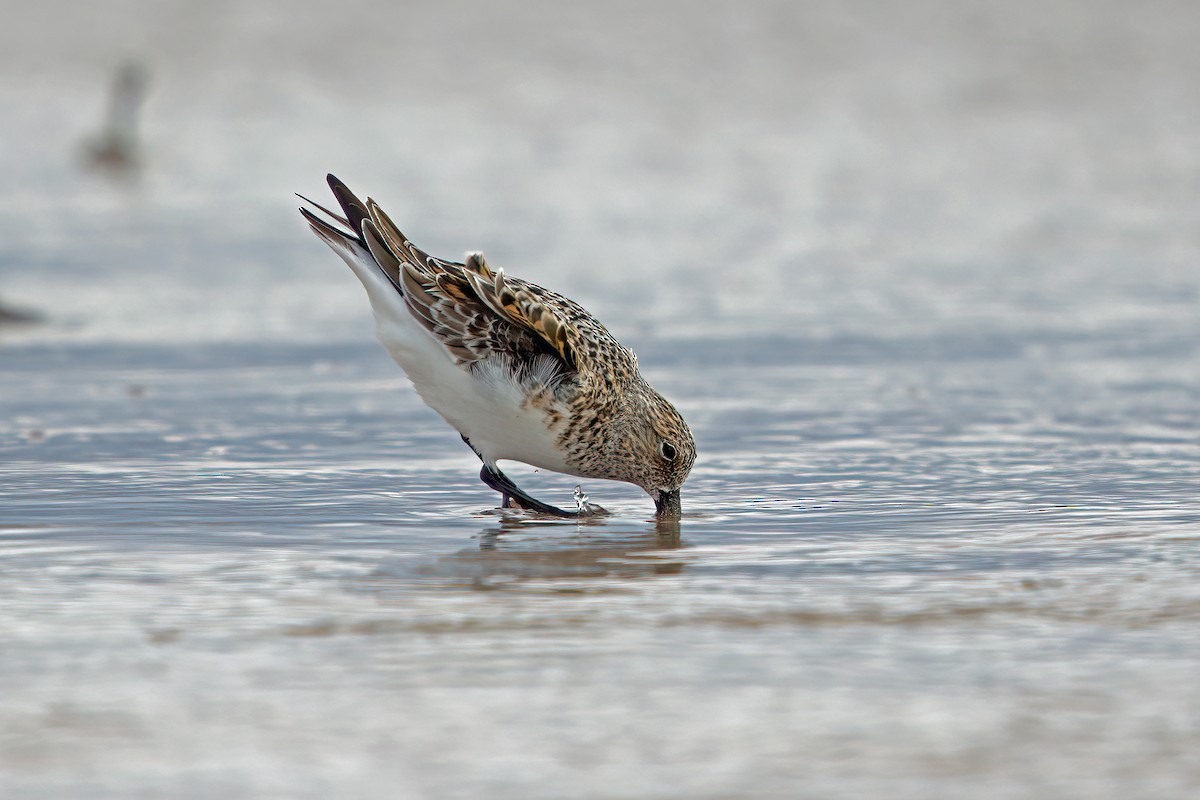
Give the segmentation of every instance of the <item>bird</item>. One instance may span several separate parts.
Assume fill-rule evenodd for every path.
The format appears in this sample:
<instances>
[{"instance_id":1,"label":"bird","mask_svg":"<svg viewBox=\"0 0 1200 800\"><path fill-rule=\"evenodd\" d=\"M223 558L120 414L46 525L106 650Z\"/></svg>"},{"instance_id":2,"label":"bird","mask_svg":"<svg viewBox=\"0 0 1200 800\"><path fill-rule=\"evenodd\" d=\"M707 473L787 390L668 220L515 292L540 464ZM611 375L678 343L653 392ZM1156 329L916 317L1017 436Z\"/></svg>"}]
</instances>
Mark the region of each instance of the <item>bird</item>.
<instances>
[{"instance_id":1,"label":"bird","mask_svg":"<svg viewBox=\"0 0 1200 800\"><path fill-rule=\"evenodd\" d=\"M430 256L410 241L372 198L361 200L331 173L326 181L342 211L341 215L299 194L314 210L299 208L312 230L347 264L364 287L372 308L378 340L406 374L423 401L454 427L483 464L479 479L502 496L501 504L556 516L588 516L587 503L570 512L530 497L500 470L497 461L514 461L583 478L622 481L641 487L654 501L657 519L679 520L682 512L681 489L696 459L695 439L681 414L641 376L637 356L622 344L589 312L569 298L490 266L482 252L468 252L461 263Z\"/></svg>"},{"instance_id":2,"label":"bird","mask_svg":"<svg viewBox=\"0 0 1200 800\"><path fill-rule=\"evenodd\" d=\"M98 134L85 143L84 151L85 163L91 168L107 171L113 175L129 175L137 168L141 160L137 132L138 115L144 101L149 80L149 74L146 68L136 61L128 61L120 66L115 73L111 87L104 125Z\"/></svg>"}]
</instances>

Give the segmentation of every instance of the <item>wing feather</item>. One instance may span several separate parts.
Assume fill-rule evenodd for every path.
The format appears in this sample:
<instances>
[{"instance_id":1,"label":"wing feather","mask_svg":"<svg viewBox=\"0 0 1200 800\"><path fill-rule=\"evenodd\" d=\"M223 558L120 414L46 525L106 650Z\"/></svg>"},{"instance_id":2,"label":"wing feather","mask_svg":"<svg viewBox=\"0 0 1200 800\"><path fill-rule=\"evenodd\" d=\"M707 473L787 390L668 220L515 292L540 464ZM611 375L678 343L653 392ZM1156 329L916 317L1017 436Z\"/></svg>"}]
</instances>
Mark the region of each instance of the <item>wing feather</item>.
<instances>
[{"instance_id":1,"label":"wing feather","mask_svg":"<svg viewBox=\"0 0 1200 800\"><path fill-rule=\"evenodd\" d=\"M468 256L464 272L477 297L496 314L514 325L527 329L543 341L572 371L579 368L578 350L573 341L572 333L579 334L548 305L541 300L548 294L544 289L541 297L531 290L531 284L507 279L503 270L490 271L481 253L473 253Z\"/></svg>"},{"instance_id":2,"label":"wing feather","mask_svg":"<svg viewBox=\"0 0 1200 800\"><path fill-rule=\"evenodd\" d=\"M413 316L432 336L446 347L458 364L470 364L495 356L507 357L514 369L523 369L549 355L561 364L561 374L591 372L600 360L616 370L611 374L591 377L609 381L622 380L626 374L636 374L636 360L586 310L564 297L490 267L481 252L469 253L462 264L430 256L410 241L371 197L362 201L332 174L326 177L344 216L312 204L354 233L341 232L304 209L305 218L322 237L351 242L365 250L402 293Z\"/></svg>"}]
</instances>

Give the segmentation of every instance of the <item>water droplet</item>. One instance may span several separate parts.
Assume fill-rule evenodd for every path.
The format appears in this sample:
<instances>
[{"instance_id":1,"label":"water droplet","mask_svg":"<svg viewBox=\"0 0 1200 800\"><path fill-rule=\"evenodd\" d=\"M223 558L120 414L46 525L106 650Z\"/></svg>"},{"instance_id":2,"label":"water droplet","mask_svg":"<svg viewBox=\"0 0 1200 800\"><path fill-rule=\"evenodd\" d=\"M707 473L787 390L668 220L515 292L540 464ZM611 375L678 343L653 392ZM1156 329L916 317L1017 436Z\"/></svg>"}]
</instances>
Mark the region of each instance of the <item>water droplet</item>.
<instances>
[{"instance_id":1,"label":"water droplet","mask_svg":"<svg viewBox=\"0 0 1200 800\"><path fill-rule=\"evenodd\" d=\"M574 490L574 497L579 513L585 515L591 513L590 499L588 495L584 493L581 486L577 485Z\"/></svg>"}]
</instances>

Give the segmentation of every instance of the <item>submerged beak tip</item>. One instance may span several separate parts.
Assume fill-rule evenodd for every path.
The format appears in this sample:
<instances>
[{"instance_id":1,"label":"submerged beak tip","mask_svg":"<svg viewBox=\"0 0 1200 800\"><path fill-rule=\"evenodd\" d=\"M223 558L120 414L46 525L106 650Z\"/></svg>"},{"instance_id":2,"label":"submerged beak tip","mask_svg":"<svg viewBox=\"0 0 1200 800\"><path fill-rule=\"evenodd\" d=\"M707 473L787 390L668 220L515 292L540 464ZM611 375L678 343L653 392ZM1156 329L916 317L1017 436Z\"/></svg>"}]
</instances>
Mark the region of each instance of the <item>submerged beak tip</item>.
<instances>
[{"instance_id":1,"label":"submerged beak tip","mask_svg":"<svg viewBox=\"0 0 1200 800\"><path fill-rule=\"evenodd\" d=\"M679 517L681 514L681 496L679 488L674 490L659 490L653 495L656 507L656 513L658 517Z\"/></svg>"}]
</instances>

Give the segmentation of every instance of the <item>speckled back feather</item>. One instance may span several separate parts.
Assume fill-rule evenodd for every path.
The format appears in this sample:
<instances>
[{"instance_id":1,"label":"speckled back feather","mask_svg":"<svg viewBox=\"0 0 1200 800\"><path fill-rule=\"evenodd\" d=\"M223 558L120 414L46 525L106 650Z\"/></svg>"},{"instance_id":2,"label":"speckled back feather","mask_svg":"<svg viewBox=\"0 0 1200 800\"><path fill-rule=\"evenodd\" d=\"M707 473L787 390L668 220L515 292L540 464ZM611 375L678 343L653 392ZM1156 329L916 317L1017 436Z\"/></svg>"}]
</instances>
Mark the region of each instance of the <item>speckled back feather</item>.
<instances>
[{"instance_id":1,"label":"speckled back feather","mask_svg":"<svg viewBox=\"0 0 1200 800\"><path fill-rule=\"evenodd\" d=\"M470 253L462 263L432 257L413 244L370 197L363 205L354 198L351 207L363 209L362 236L373 257L404 291L407 304L416 317L451 352L458 363L467 364L495 355L507 355L518 369L522 360L549 353L561 359L564 373L575 373L576 379L611 384L631 379L637 372L636 356L621 344L591 314L570 299L532 283L505 275L503 270L492 270L481 252Z\"/></svg>"}]
</instances>

